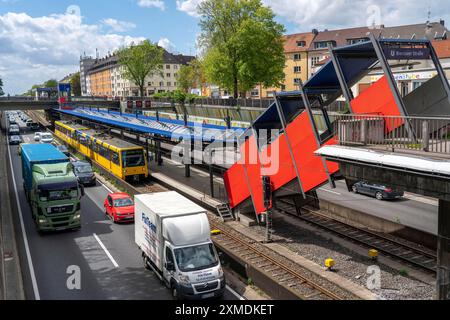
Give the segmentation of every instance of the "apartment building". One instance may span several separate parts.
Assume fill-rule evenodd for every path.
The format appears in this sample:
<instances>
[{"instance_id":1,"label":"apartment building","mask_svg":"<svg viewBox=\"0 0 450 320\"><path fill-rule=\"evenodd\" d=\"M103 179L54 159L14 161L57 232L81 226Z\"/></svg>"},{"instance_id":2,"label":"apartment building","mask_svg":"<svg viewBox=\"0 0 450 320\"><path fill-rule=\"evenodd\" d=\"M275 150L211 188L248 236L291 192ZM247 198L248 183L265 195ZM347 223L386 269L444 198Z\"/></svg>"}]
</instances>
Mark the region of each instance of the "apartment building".
<instances>
[{"instance_id":1,"label":"apartment building","mask_svg":"<svg viewBox=\"0 0 450 320\"><path fill-rule=\"evenodd\" d=\"M118 97L123 98L135 96L139 96L140 94L138 85L124 78L124 67L119 65L117 55L109 55L101 59L96 60L88 72L86 83L87 91L90 86L90 94L96 96ZM177 75L182 65L186 65L195 58L194 56L177 55L164 51L163 58L163 68L160 70L148 76L145 80L144 96L151 96L156 93L166 92L170 92L177 89Z\"/></svg>"},{"instance_id":2,"label":"apartment building","mask_svg":"<svg viewBox=\"0 0 450 320\"><path fill-rule=\"evenodd\" d=\"M88 72L92 67L96 60L91 57L84 55L85 56L80 56L80 80L81 92L82 96L87 96L91 95L90 84L90 78Z\"/></svg>"}]
</instances>

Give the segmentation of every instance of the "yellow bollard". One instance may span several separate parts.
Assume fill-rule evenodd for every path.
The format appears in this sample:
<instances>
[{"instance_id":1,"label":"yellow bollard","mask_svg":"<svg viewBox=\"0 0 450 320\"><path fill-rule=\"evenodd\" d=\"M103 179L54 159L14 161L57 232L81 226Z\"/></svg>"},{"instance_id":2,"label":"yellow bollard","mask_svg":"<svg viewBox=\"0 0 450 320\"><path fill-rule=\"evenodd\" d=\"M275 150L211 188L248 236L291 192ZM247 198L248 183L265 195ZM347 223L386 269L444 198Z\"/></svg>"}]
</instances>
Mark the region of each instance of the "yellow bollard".
<instances>
[{"instance_id":1,"label":"yellow bollard","mask_svg":"<svg viewBox=\"0 0 450 320\"><path fill-rule=\"evenodd\" d=\"M369 252L369 257L373 260L377 260L379 252L378 254L378 251L375 249L370 249Z\"/></svg>"},{"instance_id":2,"label":"yellow bollard","mask_svg":"<svg viewBox=\"0 0 450 320\"><path fill-rule=\"evenodd\" d=\"M212 230L211 233L212 236L221 234L221 230L215 229L217 230Z\"/></svg>"},{"instance_id":3,"label":"yellow bollard","mask_svg":"<svg viewBox=\"0 0 450 320\"><path fill-rule=\"evenodd\" d=\"M335 266L335 260L330 258L328 259L326 259L325 262L325 266L326 266L328 271L332 271L334 266Z\"/></svg>"}]
</instances>

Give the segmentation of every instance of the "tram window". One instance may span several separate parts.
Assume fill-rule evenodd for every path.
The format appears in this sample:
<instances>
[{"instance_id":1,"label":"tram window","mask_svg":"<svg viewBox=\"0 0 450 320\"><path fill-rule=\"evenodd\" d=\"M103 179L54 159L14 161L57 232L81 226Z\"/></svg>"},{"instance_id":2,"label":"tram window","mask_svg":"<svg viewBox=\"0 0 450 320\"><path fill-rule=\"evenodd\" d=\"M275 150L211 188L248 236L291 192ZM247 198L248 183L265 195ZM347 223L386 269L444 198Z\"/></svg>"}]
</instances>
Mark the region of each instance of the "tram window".
<instances>
[{"instance_id":1,"label":"tram window","mask_svg":"<svg viewBox=\"0 0 450 320\"><path fill-rule=\"evenodd\" d=\"M145 164L145 159L144 154L142 149L140 150L135 150L123 151L122 153L123 165L125 168L134 167L144 166Z\"/></svg>"},{"instance_id":2,"label":"tram window","mask_svg":"<svg viewBox=\"0 0 450 320\"><path fill-rule=\"evenodd\" d=\"M99 151L100 155L106 159L110 160L110 158L109 149L105 148L107 147L101 146L99 148L100 150Z\"/></svg>"},{"instance_id":3,"label":"tram window","mask_svg":"<svg viewBox=\"0 0 450 320\"><path fill-rule=\"evenodd\" d=\"M113 151L111 151L111 160L114 164L119 165L120 165L120 161L119 154Z\"/></svg>"}]
</instances>

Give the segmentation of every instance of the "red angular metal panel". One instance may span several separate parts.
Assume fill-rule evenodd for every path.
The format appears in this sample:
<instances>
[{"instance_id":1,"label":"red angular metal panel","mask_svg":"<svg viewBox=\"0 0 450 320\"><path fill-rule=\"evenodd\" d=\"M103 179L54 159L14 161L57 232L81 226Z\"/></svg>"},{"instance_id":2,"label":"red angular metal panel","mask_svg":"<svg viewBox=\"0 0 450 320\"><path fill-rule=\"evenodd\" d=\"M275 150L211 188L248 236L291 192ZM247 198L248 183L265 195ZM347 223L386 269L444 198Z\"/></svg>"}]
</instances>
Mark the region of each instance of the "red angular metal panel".
<instances>
[{"instance_id":1,"label":"red angular metal panel","mask_svg":"<svg viewBox=\"0 0 450 320\"><path fill-rule=\"evenodd\" d=\"M353 113L358 114L370 114L401 117L401 114L387 80L386 76L384 76L373 84L361 94L352 101L351 104ZM394 119L391 121L386 121L386 133L388 133L404 124L403 120L399 119Z\"/></svg>"}]
</instances>

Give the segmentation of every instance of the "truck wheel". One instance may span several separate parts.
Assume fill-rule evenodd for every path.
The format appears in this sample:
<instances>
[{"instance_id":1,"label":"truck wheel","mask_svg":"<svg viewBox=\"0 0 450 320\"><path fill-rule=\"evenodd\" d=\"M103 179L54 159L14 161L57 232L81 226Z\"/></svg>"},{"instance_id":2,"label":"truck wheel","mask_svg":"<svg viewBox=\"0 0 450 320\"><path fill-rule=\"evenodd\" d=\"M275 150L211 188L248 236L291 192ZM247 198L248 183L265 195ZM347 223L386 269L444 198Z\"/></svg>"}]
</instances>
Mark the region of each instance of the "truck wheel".
<instances>
[{"instance_id":1,"label":"truck wheel","mask_svg":"<svg viewBox=\"0 0 450 320\"><path fill-rule=\"evenodd\" d=\"M173 285L171 290L173 298L176 300L179 300L178 291L176 285Z\"/></svg>"},{"instance_id":2,"label":"truck wheel","mask_svg":"<svg viewBox=\"0 0 450 320\"><path fill-rule=\"evenodd\" d=\"M144 254L143 258L144 268L147 270L151 270L151 269L148 264L148 259Z\"/></svg>"}]
</instances>

